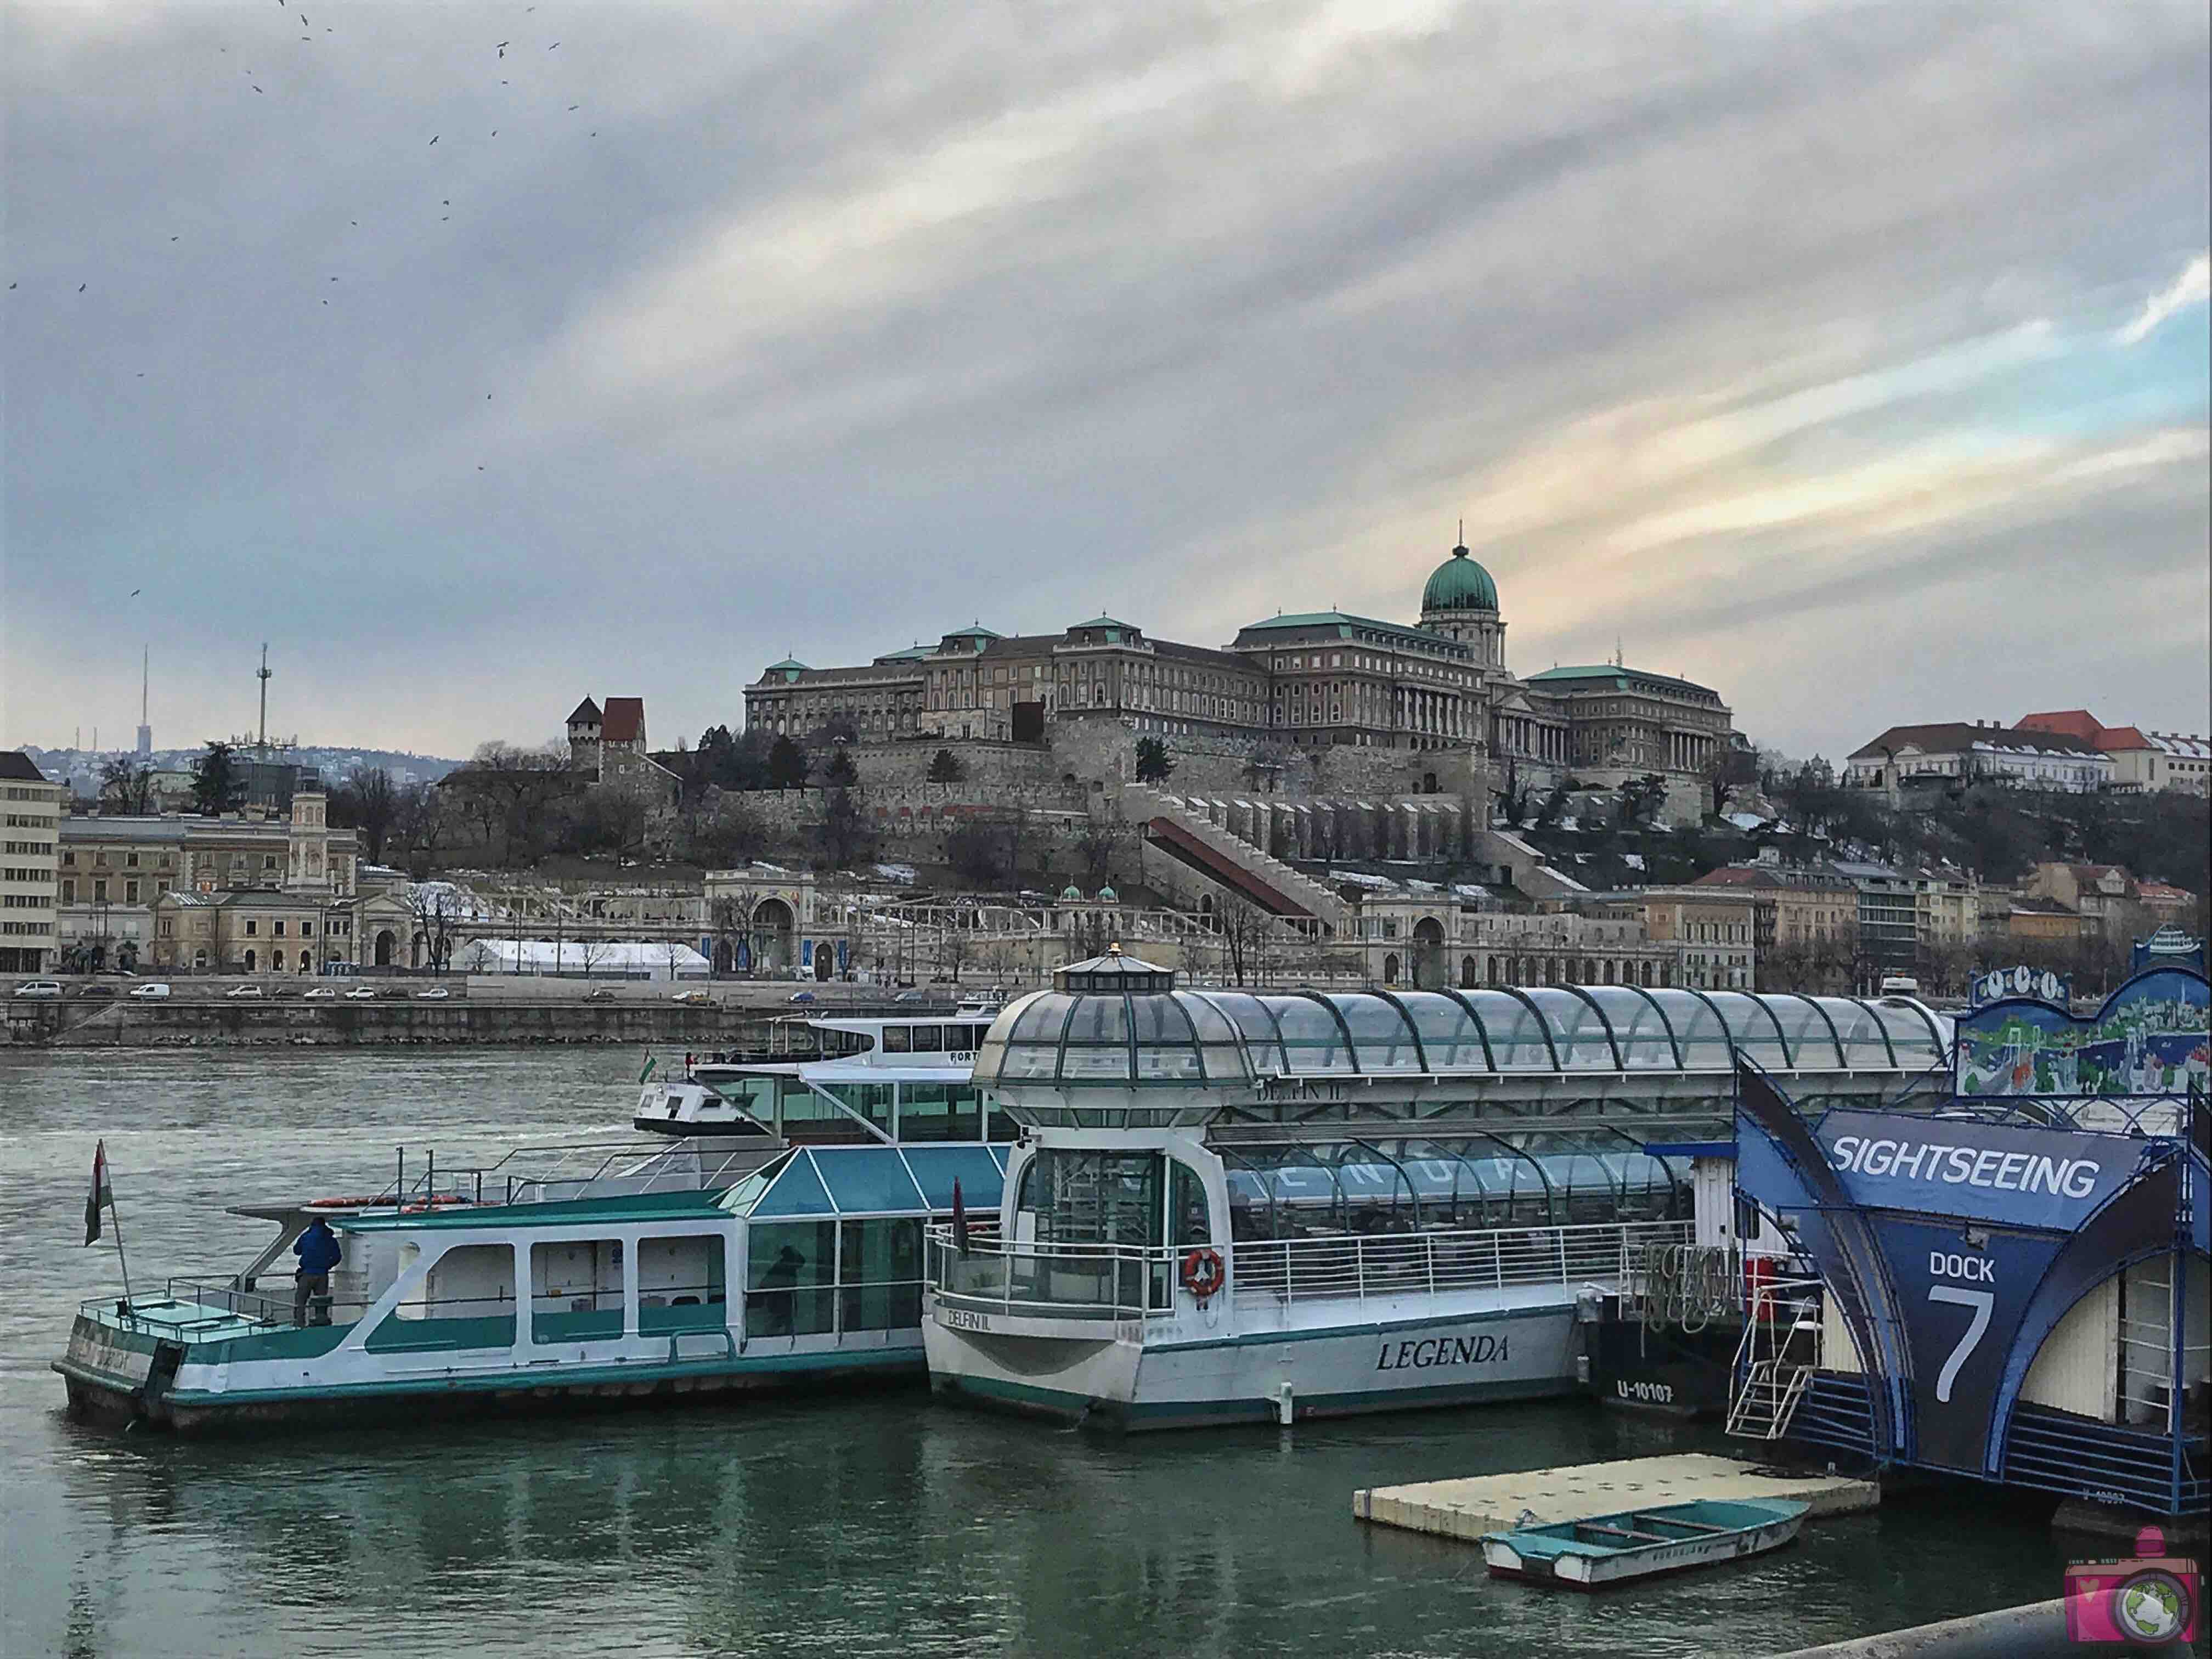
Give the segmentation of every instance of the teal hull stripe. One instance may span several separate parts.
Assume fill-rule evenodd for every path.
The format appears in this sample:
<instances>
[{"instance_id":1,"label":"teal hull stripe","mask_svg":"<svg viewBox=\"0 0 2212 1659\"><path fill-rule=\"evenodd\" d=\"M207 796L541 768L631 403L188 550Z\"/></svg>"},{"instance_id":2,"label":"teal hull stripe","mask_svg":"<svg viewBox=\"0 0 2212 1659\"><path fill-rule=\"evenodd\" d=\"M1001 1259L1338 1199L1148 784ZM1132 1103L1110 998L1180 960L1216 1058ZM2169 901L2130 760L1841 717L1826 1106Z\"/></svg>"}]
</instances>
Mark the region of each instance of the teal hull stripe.
<instances>
[{"instance_id":1,"label":"teal hull stripe","mask_svg":"<svg viewBox=\"0 0 2212 1659\"><path fill-rule=\"evenodd\" d=\"M1127 1404L1093 1400L1087 1395L993 1378L961 1376L933 1378L944 1391L962 1392L1039 1408L1068 1418L1082 1416L1096 1404L1133 1422L1168 1422L1243 1417L1270 1421L1276 1409L1272 1401L1251 1398ZM1574 1393L1577 1385L1564 1378L1537 1378L1504 1382L1442 1384L1406 1389L1295 1396L1297 1410L1328 1414L1536 1398Z\"/></svg>"},{"instance_id":2,"label":"teal hull stripe","mask_svg":"<svg viewBox=\"0 0 2212 1659\"><path fill-rule=\"evenodd\" d=\"M672 1380L856 1370L925 1370L923 1350L918 1347L783 1355L653 1364L634 1364L465 1374L321 1386L216 1391L173 1389L162 1396L169 1405L198 1408L288 1401L302 1402L410 1394L489 1391L536 1391L616 1384L648 1385ZM56 1368L87 1382L129 1393L139 1384L58 1361Z\"/></svg>"},{"instance_id":3,"label":"teal hull stripe","mask_svg":"<svg viewBox=\"0 0 2212 1659\"><path fill-rule=\"evenodd\" d=\"M1188 1343L1146 1344L1146 1353L1183 1353L1211 1349L1270 1344L1304 1343L1346 1338L1382 1336L1413 1330L1526 1318L1560 1319L1572 1315L1572 1304L1468 1311L1469 1312L1363 1324L1271 1331Z\"/></svg>"}]
</instances>

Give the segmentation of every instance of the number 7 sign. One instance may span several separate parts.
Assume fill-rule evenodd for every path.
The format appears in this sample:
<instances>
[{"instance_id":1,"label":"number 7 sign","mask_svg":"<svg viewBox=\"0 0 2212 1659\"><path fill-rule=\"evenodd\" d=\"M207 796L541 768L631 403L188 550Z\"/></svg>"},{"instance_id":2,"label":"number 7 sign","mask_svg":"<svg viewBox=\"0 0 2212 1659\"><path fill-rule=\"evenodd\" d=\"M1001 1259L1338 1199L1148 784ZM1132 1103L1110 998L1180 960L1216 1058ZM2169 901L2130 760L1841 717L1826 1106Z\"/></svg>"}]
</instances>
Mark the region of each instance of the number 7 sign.
<instances>
[{"instance_id":1,"label":"number 7 sign","mask_svg":"<svg viewBox=\"0 0 2212 1659\"><path fill-rule=\"evenodd\" d=\"M1958 1373L1982 1340L1990 1322L1995 1297L1992 1291L1970 1290L1943 1284L1931 1285L1927 1294L1929 1302L1970 1308L1973 1312L1966 1329L1941 1369L1936 1382L1936 1398L1938 1402L1948 1404Z\"/></svg>"}]
</instances>

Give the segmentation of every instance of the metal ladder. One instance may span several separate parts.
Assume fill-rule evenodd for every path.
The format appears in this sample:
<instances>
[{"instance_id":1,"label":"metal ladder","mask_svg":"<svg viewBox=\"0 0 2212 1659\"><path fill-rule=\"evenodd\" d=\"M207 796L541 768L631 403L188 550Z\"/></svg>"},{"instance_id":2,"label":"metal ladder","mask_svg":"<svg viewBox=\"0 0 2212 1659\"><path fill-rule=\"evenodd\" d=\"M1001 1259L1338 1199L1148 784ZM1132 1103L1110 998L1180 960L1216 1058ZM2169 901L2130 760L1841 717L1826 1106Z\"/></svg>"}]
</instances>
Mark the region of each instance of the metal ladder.
<instances>
[{"instance_id":1,"label":"metal ladder","mask_svg":"<svg viewBox=\"0 0 2212 1659\"><path fill-rule=\"evenodd\" d=\"M1821 1319L1818 1280L1791 1279L1762 1284L1751 1299L1732 1370L1734 1381L1726 1427L1729 1435L1771 1442L1784 1437L1820 1361Z\"/></svg>"}]
</instances>

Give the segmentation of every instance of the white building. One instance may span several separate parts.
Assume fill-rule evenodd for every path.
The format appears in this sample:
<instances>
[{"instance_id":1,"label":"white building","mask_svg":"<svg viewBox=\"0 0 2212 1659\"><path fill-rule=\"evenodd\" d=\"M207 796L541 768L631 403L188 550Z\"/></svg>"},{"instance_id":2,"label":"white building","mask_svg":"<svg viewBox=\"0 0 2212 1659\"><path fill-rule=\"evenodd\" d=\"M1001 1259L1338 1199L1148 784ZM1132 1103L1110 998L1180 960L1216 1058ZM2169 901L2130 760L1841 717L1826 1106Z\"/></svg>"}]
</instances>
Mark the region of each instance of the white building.
<instances>
[{"instance_id":1,"label":"white building","mask_svg":"<svg viewBox=\"0 0 2212 1659\"><path fill-rule=\"evenodd\" d=\"M1916 786L1994 781L2051 792L2089 793L2111 786L2115 777L2115 759L2090 739L2067 732L2005 727L1999 723L1975 721L1893 726L1856 750L1847 760L1843 779L1846 787L1881 790L1894 803L1905 789Z\"/></svg>"},{"instance_id":2,"label":"white building","mask_svg":"<svg viewBox=\"0 0 2212 1659\"><path fill-rule=\"evenodd\" d=\"M57 945L57 841L64 786L49 781L36 765L20 751L0 752L0 972L37 973L52 969Z\"/></svg>"}]
</instances>

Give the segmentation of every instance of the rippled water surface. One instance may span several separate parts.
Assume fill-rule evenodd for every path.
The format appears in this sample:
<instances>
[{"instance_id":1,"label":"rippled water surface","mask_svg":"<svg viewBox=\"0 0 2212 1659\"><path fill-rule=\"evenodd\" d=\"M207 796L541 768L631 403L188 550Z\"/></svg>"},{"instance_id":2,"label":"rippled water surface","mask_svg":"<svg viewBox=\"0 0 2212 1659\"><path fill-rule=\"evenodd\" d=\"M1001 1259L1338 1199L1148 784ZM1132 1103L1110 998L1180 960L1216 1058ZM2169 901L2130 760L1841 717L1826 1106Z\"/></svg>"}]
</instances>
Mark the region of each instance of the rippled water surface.
<instances>
[{"instance_id":1,"label":"rippled water surface","mask_svg":"<svg viewBox=\"0 0 2212 1659\"><path fill-rule=\"evenodd\" d=\"M441 1165L479 1162L514 1141L616 1134L631 1108L636 1054L574 1051L0 1054L0 1654L981 1653L1673 1656L1760 1654L2057 1594L2062 1559L2041 1519L1934 1498L1808 1528L1801 1547L1758 1564L1585 1598L1489 1581L1472 1548L1355 1522L1349 1495L1360 1486L1657 1452L1712 1439L1566 1402L1111 1440L939 1407L918 1390L237 1442L187 1443L71 1425L49 1367L79 1297L116 1292L114 1251L77 1243L94 1137L106 1137L132 1272L142 1291L166 1273L240 1266L266 1231L224 1205L380 1185L398 1146L438 1148Z\"/></svg>"}]
</instances>

